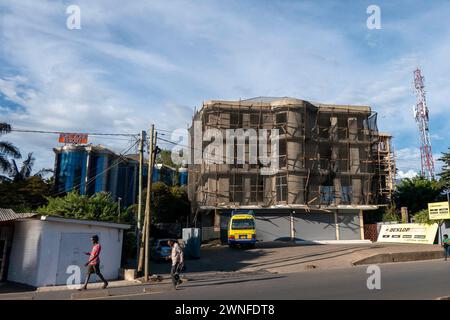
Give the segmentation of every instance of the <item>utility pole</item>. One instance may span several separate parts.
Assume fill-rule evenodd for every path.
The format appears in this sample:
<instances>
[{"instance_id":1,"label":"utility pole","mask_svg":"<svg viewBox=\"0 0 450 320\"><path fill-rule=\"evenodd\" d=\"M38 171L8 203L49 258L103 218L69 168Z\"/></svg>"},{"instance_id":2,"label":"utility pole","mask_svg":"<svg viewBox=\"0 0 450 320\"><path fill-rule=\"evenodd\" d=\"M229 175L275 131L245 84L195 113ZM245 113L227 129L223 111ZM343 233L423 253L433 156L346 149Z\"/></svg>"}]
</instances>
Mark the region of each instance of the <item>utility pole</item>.
<instances>
[{"instance_id":1,"label":"utility pole","mask_svg":"<svg viewBox=\"0 0 450 320\"><path fill-rule=\"evenodd\" d=\"M137 217L136 240L136 260L140 259L139 258L141 238L142 232L142 228L141 224L142 220L142 202L143 180L143 176L144 154L144 142L146 138L146 132L141 130L139 145L139 163L138 198L138 210Z\"/></svg>"},{"instance_id":2,"label":"utility pole","mask_svg":"<svg viewBox=\"0 0 450 320\"><path fill-rule=\"evenodd\" d=\"M152 183L153 171L155 159L155 147L157 136L154 130L154 126L152 123L151 130L150 142L149 155L149 166L147 178L147 192L146 197L145 218L146 222L145 227L145 246L144 277L144 281L147 282L149 277L149 243L151 224L151 195Z\"/></svg>"}]
</instances>

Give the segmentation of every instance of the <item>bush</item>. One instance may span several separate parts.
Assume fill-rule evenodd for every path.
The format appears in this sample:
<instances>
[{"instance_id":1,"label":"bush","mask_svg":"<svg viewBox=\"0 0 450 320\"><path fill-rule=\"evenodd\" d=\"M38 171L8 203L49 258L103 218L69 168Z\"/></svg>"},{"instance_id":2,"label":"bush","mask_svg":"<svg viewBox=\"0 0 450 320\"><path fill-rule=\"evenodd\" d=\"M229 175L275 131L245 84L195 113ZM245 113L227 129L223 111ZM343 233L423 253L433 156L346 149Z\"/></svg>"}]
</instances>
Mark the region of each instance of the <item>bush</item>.
<instances>
[{"instance_id":1,"label":"bush","mask_svg":"<svg viewBox=\"0 0 450 320\"><path fill-rule=\"evenodd\" d=\"M109 193L100 192L95 194L92 196L80 195L76 192L69 192L66 196L58 198L47 198L48 204L38 209L38 213L76 219L118 222L118 204L113 199Z\"/></svg>"},{"instance_id":2,"label":"bush","mask_svg":"<svg viewBox=\"0 0 450 320\"><path fill-rule=\"evenodd\" d=\"M401 218L397 211L395 203L393 203L385 208L382 218L382 221L385 222L397 222L401 221Z\"/></svg>"}]
</instances>

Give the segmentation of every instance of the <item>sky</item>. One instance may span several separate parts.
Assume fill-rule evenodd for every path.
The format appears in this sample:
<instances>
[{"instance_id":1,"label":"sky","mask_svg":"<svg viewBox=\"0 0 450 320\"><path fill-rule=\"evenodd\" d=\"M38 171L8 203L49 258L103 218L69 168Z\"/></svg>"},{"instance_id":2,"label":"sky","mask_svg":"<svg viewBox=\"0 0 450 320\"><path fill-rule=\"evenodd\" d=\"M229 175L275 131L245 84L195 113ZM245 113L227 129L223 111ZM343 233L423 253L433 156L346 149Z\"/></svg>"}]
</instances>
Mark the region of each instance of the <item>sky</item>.
<instances>
[{"instance_id":1,"label":"sky","mask_svg":"<svg viewBox=\"0 0 450 320\"><path fill-rule=\"evenodd\" d=\"M143 1L93 0L77 1L0 0L0 122L10 123L14 128L40 130L74 132L136 133L149 128L152 122L162 133L189 126L195 108L201 107L203 101L214 99L233 100L262 96L291 97L323 103L369 105L378 115L378 130L392 133L400 178L413 176L420 170L419 136L412 110L416 100L413 84L413 70L420 66L425 77L434 159L448 151L450 86L450 2L445 0L421 1L412 0L296 1L233 0L219 1ZM53 148L59 146L56 135L13 132L0 138L17 144L23 154L33 152L36 158L35 169L54 166ZM119 152L131 144L127 137L91 137L90 142L107 146ZM369 29L366 22L370 15L366 9L372 4L380 7L381 29ZM66 11L71 4L80 7L80 29L68 29L66 22L70 15ZM442 164L436 160L436 172L440 171Z\"/></svg>"}]
</instances>

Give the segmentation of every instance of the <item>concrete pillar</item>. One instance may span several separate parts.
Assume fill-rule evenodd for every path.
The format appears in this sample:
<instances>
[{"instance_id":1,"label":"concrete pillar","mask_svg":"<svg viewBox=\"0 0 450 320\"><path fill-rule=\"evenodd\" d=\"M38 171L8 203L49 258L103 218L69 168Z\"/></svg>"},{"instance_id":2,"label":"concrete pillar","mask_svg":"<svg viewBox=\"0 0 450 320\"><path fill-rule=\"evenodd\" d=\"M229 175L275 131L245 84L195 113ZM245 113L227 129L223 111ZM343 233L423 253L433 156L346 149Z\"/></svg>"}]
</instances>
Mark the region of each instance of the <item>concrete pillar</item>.
<instances>
[{"instance_id":1,"label":"concrete pillar","mask_svg":"<svg viewBox=\"0 0 450 320\"><path fill-rule=\"evenodd\" d=\"M295 229L294 218L293 213L295 212L291 211L290 214L290 235L291 241L294 241L295 239Z\"/></svg>"},{"instance_id":2,"label":"concrete pillar","mask_svg":"<svg viewBox=\"0 0 450 320\"><path fill-rule=\"evenodd\" d=\"M275 185L275 181L276 177L275 175L273 176L261 176L264 180L263 185L264 183L264 198L263 200L264 204L268 205L270 203L275 201L276 200L274 196L276 194Z\"/></svg>"},{"instance_id":3,"label":"concrete pillar","mask_svg":"<svg viewBox=\"0 0 450 320\"><path fill-rule=\"evenodd\" d=\"M352 204L361 204L362 198L362 192L361 194L362 189L361 180L362 179L353 177L352 180Z\"/></svg>"},{"instance_id":4,"label":"concrete pillar","mask_svg":"<svg viewBox=\"0 0 450 320\"><path fill-rule=\"evenodd\" d=\"M290 173L288 176L288 204L305 204L304 194L304 187L305 189L304 182L304 176L298 173Z\"/></svg>"},{"instance_id":5,"label":"concrete pillar","mask_svg":"<svg viewBox=\"0 0 450 320\"><path fill-rule=\"evenodd\" d=\"M363 214L363 210L359 210L359 218L360 230L360 234L361 240L364 240L365 239L364 230L364 225Z\"/></svg>"},{"instance_id":6,"label":"concrete pillar","mask_svg":"<svg viewBox=\"0 0 450 320\"><path fill-rule=\"evenodd\" d=\"M334 220L336 232L336 240L340 240L340 234L339 225L338 214L338 210L334 211Z\"/></svg>"},{"instance_id":7,"label":"concrete pillar","mask_svg":"<svg viewBox=\"0 0 450 320\"><path fill-rule=\"evenodd\" d=\"M242 204L248 204L250 203L251 195L251 177L249 176L244 176L243 179L243 200Z\"/></svg>"},{"instance_id":8,"label":"concrete pillar","mask_svg":"<svg viewBox=\"0 0 450 320\"><path fill-rule=\"evenodd\" d=\"M351 143L353 142L357 142L358 138L357 118L349 118L348 123L349 137L348 137L350 145L349 153L350 163L350 174L360 174L360 166L359 145ZM361 195L362 191L361 184L361 178L352 176L352 204L361 204Z\"/></svg>"},{"instance_id":9,"label":"concrete pillar","mask_svg":"<svg viewBox=\"0 0 450 320\"><path fill-rule=\"evenodd\" d=\"M336 173L340 172L339 163L339 143L332 143L338 141L338 121L337 117L330 117L330 124L331 122L329 133L330 141L332 142L331 153L331 170ZM334 204L340 204L342 196L341 189L341 181L340 177L336 175L333 180L334 190Z\"/></svg>"},{"instance_id":10,"label":"concrete pillar","mask_svg":"<svg viewBox=\"0 0 450 320\"><path fill-rule=\"evenodd\" d=\"M287 123L286 130L287 142L286 146L287 160L287 167L289 171L297 171L303 167L303 163L302 158L304 155L302 148L302 133L301 128L303 128L301 109L291 109L287 114Z\"/></svg>"}]
</instances>

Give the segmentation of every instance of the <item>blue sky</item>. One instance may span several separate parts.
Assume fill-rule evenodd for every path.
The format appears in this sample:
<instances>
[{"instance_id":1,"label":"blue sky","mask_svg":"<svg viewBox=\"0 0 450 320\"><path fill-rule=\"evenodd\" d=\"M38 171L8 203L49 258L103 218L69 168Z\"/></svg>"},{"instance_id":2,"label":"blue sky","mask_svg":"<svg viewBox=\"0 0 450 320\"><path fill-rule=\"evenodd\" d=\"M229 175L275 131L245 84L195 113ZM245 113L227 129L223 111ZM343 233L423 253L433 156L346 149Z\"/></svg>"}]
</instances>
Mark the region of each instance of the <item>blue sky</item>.
<instances>
[{"instance_id":1,"label":"blue sky","mask_svg":"<svg viewBox=\"0 0 450 320\"><path fill-rule=\"evenodd\" d=\"M419 169L418 134L412 111L415 100L413 85L413 70L420 65L425 76L434 158L449 147L449 139L450 71L450 1L427 1L263 1L259 0L233 1L116 1L65 1L3 0L0 4L0 119L20 128L66 131L140 132L154 122L159 129L168 130L188 127L194 107L200 107L203 101L211 99L244 99L259 96L288 96L325 103L370 105L378 114L379 129L393 134L400 176L410 176ZM17 144L23 153L34 152L37 158L36 168L53 166L53 147L57 146L57 137L49 135L36 135L13 133L6 138ZM66 29L66 8L73 3L81 8L81 30ZM366 8L373 3L381 8L381 30L368 30ZM93 138L92 142L101 143L118 151L122 150L128 141Z\"/></svg>"}]
</instances>

